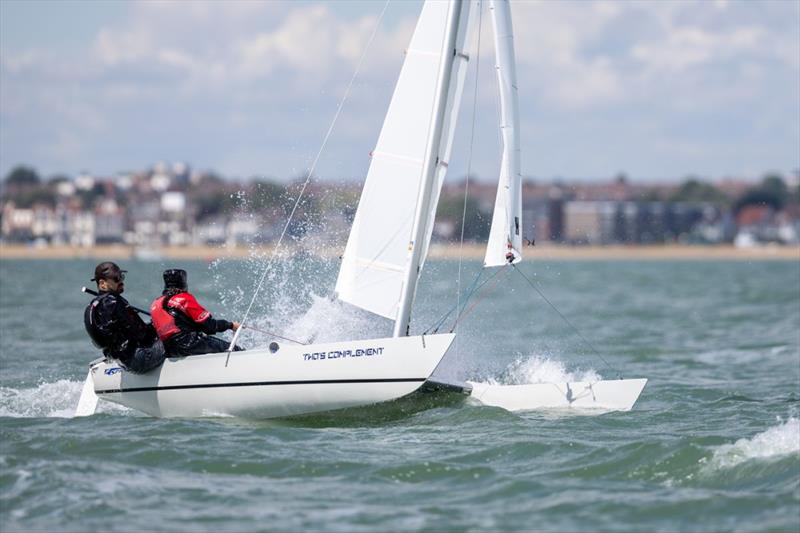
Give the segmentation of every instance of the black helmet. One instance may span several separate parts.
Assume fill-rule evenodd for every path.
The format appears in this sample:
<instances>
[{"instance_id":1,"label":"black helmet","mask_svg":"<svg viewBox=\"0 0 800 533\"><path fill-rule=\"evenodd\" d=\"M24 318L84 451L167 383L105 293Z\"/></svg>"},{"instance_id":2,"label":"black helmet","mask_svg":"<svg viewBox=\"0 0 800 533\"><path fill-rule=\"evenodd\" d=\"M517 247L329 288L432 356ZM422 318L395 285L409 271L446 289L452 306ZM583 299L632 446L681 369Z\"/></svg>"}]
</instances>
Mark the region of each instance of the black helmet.
<instances>
[{"instance_id":1,"label":"black helmet","mask_svg":"<svg viewBox=\"0 0 800 533\"><path fill-rule=\"evenodd\" d=\"M165 290L173 288L178 289L185 290L188 288L187 279L187 271L180 269L168 269L163 272L163 275Z\"/></svg>"},{"instance_id":2,"label":"black helmet","mask_svg":"<svg viewBox=\"0 0 800 533\"><path fill-rule=\"evenodd\" d=\"M90 281L98 282L102 279L112 279L119 282L124 280L126 271L121 269L118 265L112 262L102 262L95 267L94 277Z\"/></svg>"}]
</instances>

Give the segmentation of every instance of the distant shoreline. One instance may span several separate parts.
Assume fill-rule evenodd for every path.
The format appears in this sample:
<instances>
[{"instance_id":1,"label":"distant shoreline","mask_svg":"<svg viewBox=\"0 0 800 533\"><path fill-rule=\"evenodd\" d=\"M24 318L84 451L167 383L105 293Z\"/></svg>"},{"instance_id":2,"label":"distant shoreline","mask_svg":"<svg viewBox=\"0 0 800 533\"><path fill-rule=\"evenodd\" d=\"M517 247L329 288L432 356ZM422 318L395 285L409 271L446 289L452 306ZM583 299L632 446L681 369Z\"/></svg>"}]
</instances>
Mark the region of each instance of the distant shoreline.
<instances>
[{"instance_id":1,"label":"distant shoreline","mask_svg":"<svg viewBox=\"0 0 800 533\"><path fill-rule=\"evenodd\" d=\"M800 246L766 246L747 248L737 248L729 245L711 246L677 245L647 246L572 246L547 244L524 248L523 254L526 259L539 260L740 260L750 261L759 260L791 260L800 261ZM108 245L91 247L53 246L40 247L16 244L0 244L0 260L31 259L95 259L159 261L164 260L205 260L210 261L220 258L246 258L255 253L267 256L272 253L272 246L264 246L253 249L247 247L209 246L176 246L153 249L118 245ZM433 258L480 260L485 252L485 245L465 244L462 250L458 245L433 244L429 256ZM315 255L330 257L340 254L344 249L330 248L321 254L316 251L310 252ZM296 246L285 246L282 252L286 254L296 253L302 249Z\"/></svg>"}]
</instances>

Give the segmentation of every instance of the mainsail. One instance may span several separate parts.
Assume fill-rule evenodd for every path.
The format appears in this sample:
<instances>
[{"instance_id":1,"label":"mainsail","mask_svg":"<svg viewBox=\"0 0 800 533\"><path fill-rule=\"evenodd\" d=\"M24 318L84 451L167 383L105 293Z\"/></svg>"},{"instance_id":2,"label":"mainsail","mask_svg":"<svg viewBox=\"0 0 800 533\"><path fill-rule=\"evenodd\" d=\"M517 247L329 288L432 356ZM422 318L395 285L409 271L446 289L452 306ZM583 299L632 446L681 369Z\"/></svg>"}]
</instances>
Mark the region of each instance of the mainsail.
<instances>
[{"instance_id":1,"label":"mainsail","mask_svg":"<svg viewBox=\"0 0 800 533\"><path fill-rule=\"evenodd\" d=\"M496 69L500 98L501 116L500 125L502 140L502 161L492 223L484 262L484 266L497 266L521 260L522 232L521 179L518 102L516 69L510 8L508 0L491 0L490 5L494 34Z\"/></svg>"},{"instance_id":2,"label":"mainsail","mask_svg":"<svg viewBox=\"0 0 800 533\"><path fill-rule=\"evenodd\" d=\"M425 2L415 30L376 146L345 251L336 286L338 299L396 321L396 336L399 327L404 335L418 277L426 256L442 182L446 171L468 58L464 51L469 22L470 2L458 0L448 2L434 1Z\"/></svg>"}]
</instances>

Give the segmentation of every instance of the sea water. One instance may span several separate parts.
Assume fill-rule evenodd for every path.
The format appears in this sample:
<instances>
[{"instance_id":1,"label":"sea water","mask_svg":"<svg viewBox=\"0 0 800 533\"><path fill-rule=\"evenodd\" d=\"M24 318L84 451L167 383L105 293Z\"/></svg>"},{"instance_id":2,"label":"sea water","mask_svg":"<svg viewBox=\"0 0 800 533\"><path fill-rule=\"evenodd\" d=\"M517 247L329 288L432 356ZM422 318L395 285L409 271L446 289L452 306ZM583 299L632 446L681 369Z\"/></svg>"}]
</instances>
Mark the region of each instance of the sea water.
<instances>
[{"instance_id":1,"label":"sea water","mask_svg":"<svg viewBox=\"0 0 800 533\"><path fill-rule=\"evenodd\" d=\"M455 344L436 373L445 377L507 384L623 377L650 379L633 411L594 415L566 410L514 413L461 401L408 406L390 404L342 416L322 415L293 420L257 421L220 416L206 419L156 419L101 401L96 416L72 419L89 361L97 356L82 327L82 312L89 299L78 290L93 276L94 259L63 261L0 261L0 531L129 531L152 530L237 531L309 529L339 531L416 530L798 531L800 516L800 261L725 261L647 262L623 261L526 262L519 266L582 335L578 334L510 267L466 302ZM247 320L258 329L301 340L367 339L391 334L391 324L331 299L337 264L300 255L274 264ZM120 262L128 271L126 297L143 308L159 293L162 268L186 267L193 292L218 318L241 319L266 261L256 255L248 260L140 262ZM459 278L458 261L431 261L422 279L412 321L413 333L431 328L458 302L457 288L468 289L481 265L465 261ZM270 336L250 330L241 340L248 348L269 344ZM451 313L439 329L449 332L455 315Z\"/></svg>"}]
</instances>

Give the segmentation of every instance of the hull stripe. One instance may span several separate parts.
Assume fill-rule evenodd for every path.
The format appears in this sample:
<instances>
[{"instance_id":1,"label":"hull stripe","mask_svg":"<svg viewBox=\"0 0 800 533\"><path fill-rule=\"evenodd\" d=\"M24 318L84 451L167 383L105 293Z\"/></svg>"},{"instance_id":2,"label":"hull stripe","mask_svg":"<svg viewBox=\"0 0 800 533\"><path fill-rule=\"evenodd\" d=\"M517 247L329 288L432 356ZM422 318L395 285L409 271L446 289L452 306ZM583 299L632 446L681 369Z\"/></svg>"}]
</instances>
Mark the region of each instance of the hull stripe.
<instances>
[{"instance_id":1,"label":"hull stripe","mask_svg":"<svg viewBox=\"0 0 800 533\"><path fill-rule=\"evenodd\" d=\"M128 392L143 392L173 390L192 389L215 388L240 387L266 386L299 385L340 384L371 383L425 382L428 378L386 378L384 379L356 379L322 380L282 381L252 382L195 384L146 387L136 387L121 389L113 389L95 390L95 394L108 394Z\"/></svg>"}]
</instances>

